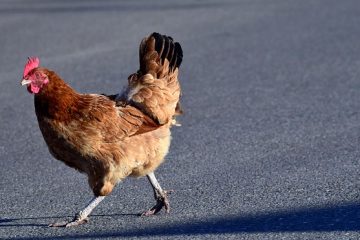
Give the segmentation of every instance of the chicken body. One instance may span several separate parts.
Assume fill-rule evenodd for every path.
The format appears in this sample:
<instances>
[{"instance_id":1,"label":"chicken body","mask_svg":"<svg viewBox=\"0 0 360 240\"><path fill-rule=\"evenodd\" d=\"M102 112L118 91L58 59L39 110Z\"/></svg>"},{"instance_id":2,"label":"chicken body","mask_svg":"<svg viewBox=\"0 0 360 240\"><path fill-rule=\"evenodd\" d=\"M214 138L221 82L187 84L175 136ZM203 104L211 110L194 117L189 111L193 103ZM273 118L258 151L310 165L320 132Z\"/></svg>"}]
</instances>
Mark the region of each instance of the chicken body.
<instances>
[{"instance_id":1,"label":"chicken body","mask_svg":"<svg viewBox=\"0 0 360 240\"><path fill-rule=\"evenodd\" d=\"M116 183L129 176L139 177L144 176L153 171L161 164L168 151L170 144L170 122L162 126L158 126L150 119L146 119L152 124L147 132L140 134L128 136L132 131L136 131L141 122L136 122L138 119L129 114L133 114L141 118L146 117L137 109L131 106L121 107L117 107L115 102L102 95L82 95L74 93L79 99L73 103L82 105L81 111L76 111L80 108L75 106L76 112L67 113L65 110L60 120L49 117L41 103L41 96L35 96L35 107L40 129L51 153L55 158L76 169L79 171L87 174L90 186L95 196L106 196L111 192ZM57 101L50 105L52 109L56 108ZM129 122L134 120L134 124ZM123 118L119 116L125 115ZM126 117L131 120L126 120Z\"/></svg>"},{"instance_id":2,"label":"chicken body","mask_svg":"<svg viewBox=\"0 0 360 240\"><path fill-rule=\"evenodd\" d=\"M146 175L153 187L157 204L144 214L149 215L157 213L164 207L169 211L169 206L166 191L162 190L153 173L163 161L169 149L171 137L170 129L179 106L180 86L177 79L179 66L182 60L182 51L180 45L170 37L154 33L142 41L140 45L140 68L137 73L130 75L128 88L121 94L114 96L109 96L97 94L82 94L78 93L65 83L55 72L38 66L39 60L30 59L24 70L24 79L22 83L28 85L28 90L34 94L35 109L40 129L51 154L57 159L69 166L87 175L89 184L94 193L95 197L84 210L78 213L73 220L64 224L56 224L52 226L72 226L87 222L87 217L93 209L106 195L110 194L116 184L123 179L129 176L138 177Z\"/></svg>"}]
</instances>

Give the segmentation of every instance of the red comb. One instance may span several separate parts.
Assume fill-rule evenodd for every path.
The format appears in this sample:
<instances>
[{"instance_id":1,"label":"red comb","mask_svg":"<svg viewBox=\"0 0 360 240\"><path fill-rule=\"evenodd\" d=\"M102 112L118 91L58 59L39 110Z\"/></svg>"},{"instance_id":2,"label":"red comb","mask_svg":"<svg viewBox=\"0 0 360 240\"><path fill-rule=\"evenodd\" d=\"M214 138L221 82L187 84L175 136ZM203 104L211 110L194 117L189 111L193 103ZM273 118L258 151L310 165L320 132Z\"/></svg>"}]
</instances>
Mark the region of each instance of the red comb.
<instances>
[{"instance_id":1,"label":"red comb","mask_svg":"<svg viewBox=\"0 0 360 240\"><path fill-rule=\"evenodd\" d=\"M23 76L24 78L32 69L33 71L33 69L38 67L40 62L39 58L35 57L28 57L28 61L25 66Z\"/></svg>"}]
</instances>

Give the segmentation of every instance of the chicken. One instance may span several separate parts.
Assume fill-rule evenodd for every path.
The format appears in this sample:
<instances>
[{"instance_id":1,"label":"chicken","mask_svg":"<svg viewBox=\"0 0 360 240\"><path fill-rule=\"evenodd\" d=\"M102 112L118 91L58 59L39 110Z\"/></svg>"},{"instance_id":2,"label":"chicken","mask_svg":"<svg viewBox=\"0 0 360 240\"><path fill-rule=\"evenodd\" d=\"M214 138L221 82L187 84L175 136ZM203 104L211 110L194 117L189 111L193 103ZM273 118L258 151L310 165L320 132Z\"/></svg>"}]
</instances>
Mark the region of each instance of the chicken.
<instances>
[{"instance_id":1,"label":"chicken","mask_svg":"<svg viewBox=\"0 0 360 240\"><path fill-rule=\"evenodd\" d=\"M80 94L67 85L55 72L39 66L39 58L30 58L25 66L23 77L21 84L27 86L28 91L34 95L35 110L41 132L52 156L69 166L88 176L88 183L95 196L83 210L77 213L72 221L52 224L49 226L74 226L87 222L89 214L105 197L110 194L117 183L129 176L134 177L146 176L153 187L156 205L143 213L143 217L158 213L163 207L168 213L170 209L167 191L163 190L155 177L154 172L164 160L169 149L171 137L170 129L174 122L175 117L182 112L179 102L181 92L178 80L178 71L183 55L180 44L167 36L154 33L142 40L139 51L140 63L140 69L128 77L128 85L125 90L117 95L108 96L103 94Z\"/></svg>"}]
</instances>

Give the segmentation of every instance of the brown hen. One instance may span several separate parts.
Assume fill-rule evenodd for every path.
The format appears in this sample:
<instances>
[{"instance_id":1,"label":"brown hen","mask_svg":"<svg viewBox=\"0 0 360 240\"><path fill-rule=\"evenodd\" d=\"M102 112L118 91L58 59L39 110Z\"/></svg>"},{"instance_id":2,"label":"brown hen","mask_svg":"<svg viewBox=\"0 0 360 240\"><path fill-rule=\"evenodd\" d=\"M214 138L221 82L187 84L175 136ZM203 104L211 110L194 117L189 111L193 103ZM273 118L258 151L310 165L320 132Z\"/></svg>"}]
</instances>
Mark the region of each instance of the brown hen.
<instances>
[{"instance_id":1,"label":"brown hen","mask_svg":"<svg viewBox=\"0 0 360 240\"><path fill-rule=\"evenodd\" d=\"M154 33L141 42L139 51L140 61L140 69L135 73L129 76L127 89L122 93L117 95L108 96L100 94L80 94L67 85L54 71L39 67L39 58L30 58L24 69L22 85L27 85L29 92L34 94L35 109L40 129L51 154L57 159L88 176L88 182L95 196L93 200L69 222L54 223L50 226L74 226L87 222L90 213L113 189L118 182L129 176L136 177L147 176L154 190L156 205L142 215L152 215L157 213L164 207L169 212L169 203L166 191L162 190L153 173L163 161L169 149L171 137L170 129L174 121L175 116L181 112L179 101L181 91L178 79L178 69L182 61L182 47L170 37Z\"/></svg>"}]
</instances>

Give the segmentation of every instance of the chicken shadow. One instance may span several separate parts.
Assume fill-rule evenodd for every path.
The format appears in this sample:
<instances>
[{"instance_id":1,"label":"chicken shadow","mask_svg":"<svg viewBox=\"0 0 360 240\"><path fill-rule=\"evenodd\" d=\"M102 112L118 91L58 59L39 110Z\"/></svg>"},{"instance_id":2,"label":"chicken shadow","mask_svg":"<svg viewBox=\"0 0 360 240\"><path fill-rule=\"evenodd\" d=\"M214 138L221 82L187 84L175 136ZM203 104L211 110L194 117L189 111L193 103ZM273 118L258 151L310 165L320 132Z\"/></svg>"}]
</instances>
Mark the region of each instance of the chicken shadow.
<instances>
[{"instance_id":1,"label":"chicken shadow","mask_svg":"<svg viewBox=\"0 0 360 240\"><path fill-rule=\"evenodd\" d=\"M317 232L348 231L360 231L360 203L352 203L352 204L314 208L292 209L285 211L280 211L254 215L236 216L226 216L222 217L161 226L153 227L148 227L141 229L131 229L127 231L120 231L73 235L68 235L48 238L46 237L36 239L58 239L81 238L98 238L121 237L137 237L142 236L151 237L186 235L217 234L265 233L278 232ZM19 238L22 239L32 239L30 238Z\"/></svg>"},{"instance_id":2,"label":"chicken shadow","mask_svg":"<svg viewBox=\"0 0 360 240\"><path fill-rule=\"evenodd\" d=\"M48 227L52 220L54 222L58 220L58 221L67 219L69 220L73 218L75 216L48 216L34 217L14 218L1 218L0 216L0 228L7 227ZM122 216L139 216L139 214L113 214L107 215L99 214L90 215L93 217L107 217L111 216L115 217ZM46 224L28 223L23 223L25 221L31 221L36 220L34 221L42 220L46 220L47 218L50 222ZM17 223L20 221L21 223Z\"/></svg>"}]
</instances>

